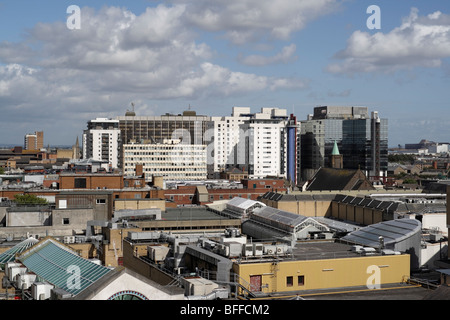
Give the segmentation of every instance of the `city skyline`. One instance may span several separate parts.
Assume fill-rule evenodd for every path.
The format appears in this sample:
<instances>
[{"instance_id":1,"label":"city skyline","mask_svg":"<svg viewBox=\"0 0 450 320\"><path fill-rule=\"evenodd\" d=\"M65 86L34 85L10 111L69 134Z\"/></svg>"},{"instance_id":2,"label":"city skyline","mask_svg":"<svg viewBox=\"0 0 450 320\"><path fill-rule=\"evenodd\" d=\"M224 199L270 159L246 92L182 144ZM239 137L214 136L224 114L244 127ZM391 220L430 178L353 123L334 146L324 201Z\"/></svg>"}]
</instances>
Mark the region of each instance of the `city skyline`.
<instances>
[{"instance_id":1,"label":"city skyline","mask_svg":"<svg viewBox=\"0 0 450 320\"><path fill-rule=\"evenodd\" d=\"M265 107L285 108L301 122L319 105L366 106L388 120L389 147L425 139L441 142L449 141L448 130L450 115L448 86L450 78L450 14L444 1L418 1L408 4L383 0L375 1L331 0L305 1L195 1L183 0L159 1L111 1L100 5L85 1L28 1L19 3L7 0L0 3L0 79L1 143L22 144L24 135L36 131L45 131L45 145L72 145L85 129L87 121L99 117L115 117L124 115L133 102L136 114L144 116L181 113L190 106L199 114L210 116L227 116L234 106L250 107L254 113ZM371 5L378 5L381 29L370 29L369 25L374 13L368 12ZM72 4L81 7L79 28L70 28L67 23L78 17L68 9Z\"/></svg>"}]
</instances>

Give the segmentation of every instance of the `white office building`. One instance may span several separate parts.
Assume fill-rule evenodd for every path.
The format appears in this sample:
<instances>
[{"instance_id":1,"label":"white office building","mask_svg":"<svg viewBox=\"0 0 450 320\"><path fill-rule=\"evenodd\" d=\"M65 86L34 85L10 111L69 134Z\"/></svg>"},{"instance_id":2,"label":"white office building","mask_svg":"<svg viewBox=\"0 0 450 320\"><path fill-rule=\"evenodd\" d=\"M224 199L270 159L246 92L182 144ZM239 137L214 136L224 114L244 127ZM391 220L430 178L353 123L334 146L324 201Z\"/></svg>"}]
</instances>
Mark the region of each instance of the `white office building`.
<instances>
[{"instance_id":1,"label":"white office building","mask_svg":"<svg viewBox=\"0 0 450 320\"><path fill-rule=\"evenodd\" d=\"M288 117L286 109L270 108L262 108L260 113L251 113L250 108L242 107L234 107L231 116L219 117L211 117L214 124L214 148L213 153L214 172L220 172L237 165L248 171L250 178L261 178L269 176L276 176L291 179L295 182L297 178L297 169L299 165L299 158L297 154L300 133L299 126L293 116ZM290 128L294 129L293 134L289 135ZM288 157L292 152L292 158Z\"/></svg>"},{"instance_id":2,"label":"white office building","mask_svg":"<svg viewBox=\"0 0 450 320\"><path fill-rule=\"evenodd\" d=\"M239 165L245 166L248 162L247 150L248 140L248 134L246 126L244 126L245 121L249 120L252 116L250 112L250 108L244 107L233 107L232 116L215 117L211 117L213 128L213 144L209 144L214 148L207 154L212 154L213 160L212 162L214 166L213 171L216 172L221 172L232 166Z\"/></svg>"},{"instance_id":3,"label":"white office building","mask_svg":"<svg viewBox=\"0 0 450 320\"><path fill-rule=\"evenodd\" d=\"M89 121L87 130L84 130L83 137L83 159L90 159L108 162L109 166L114 169L119 167L120 143L120 138L121 136L119 126L119 120L115 120L106 118L98 118Z\"/></svg>"},{"instance_id":4,"label":"white office building","mask_svg":"<svg viewBox=\"0 0 450 320\"><path fill-rule=\"evenodd\" d=\"M140 144L132 143L123 145L123 154L124 164L123 166L125 175L136 175L136 165L142 165L143 172L146 180L151 183L153 176L163 176L165 181L181 181L204 180L207 178L207 170L206 145L186 144L180 143L180 140L164 140L163 143L155 144Z\"/></svg>"}]
</instances>

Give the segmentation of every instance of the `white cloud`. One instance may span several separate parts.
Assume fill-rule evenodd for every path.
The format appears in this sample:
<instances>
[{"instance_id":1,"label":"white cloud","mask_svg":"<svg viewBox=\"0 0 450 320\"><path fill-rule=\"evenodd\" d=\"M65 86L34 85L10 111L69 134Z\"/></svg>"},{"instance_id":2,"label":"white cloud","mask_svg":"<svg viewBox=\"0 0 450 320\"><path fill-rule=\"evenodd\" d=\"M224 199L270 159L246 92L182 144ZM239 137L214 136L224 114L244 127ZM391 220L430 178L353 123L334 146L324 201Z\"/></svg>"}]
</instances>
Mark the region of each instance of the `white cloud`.
<instances>
[{"instance_id":1,"label":"white cloud","mask_svg":"<svg viewBox=\"0 0 450 320\"><path fill-rule=\"evenodd\" d=\"M235 71L213 62L214 53L208 44L198 40L199 35L193 32L188 17L187 7L184 3L171 6L160 5L149 9L138 15L119 7L104 7L97 11L87 7L81 8L82 22L80 30L69 30L64 22L39 23L29 30L25 40L15 43L0 43L0 107L2 114L0 121L31 123L44 119L47 126L61 125L63 132L78 121L83 127L78 128L79 132L83 131L86 121L94 117L122 114L132 101L140 101L141 109L155 104L148 101L162 99L192 99L217 96L224 97L232 95L284 89L288 90L304 88L308 83L300 79L289 79ZM290 59L296 47L291 45L272 58L272 62ZM154 112L148 109L147 114Z\"/></svg>"},{"instance_id":2,"label":"white cloud","mask_svg":"<svg viewBox=\"0 0 450 320\"><path fill-rule=\"evenodd\" d=\"M269 37L275 39L288 40L291 34L304 28L307 23L319 17L334 11L339 5L338 0L225 0L218 0L214 1L204 0L188 1L190 0L172 0L171 3L181 3L186 5L187 17L192 24L205 30L212 31L221 31L225 33L225 37L235 44L243 44L250 41L255 41L262 38Z\"/></svg>"},{"instance_id":3,"label":"white cloud","mask_svg":"<svg viewBox=\"0 0 450 320\"><path fill-rule=\"evenodd\" d=\"M32 29L27 40L40 43L41 51L37 51L33 59L29 59L30 47L26 47L24 43L13 44L0 44L0 62L20 61L24 67L29 65L37 70L34 77L40 81L53 83L64 87L68 94L76 95L85 90L84 95L94 92L97 94L110 92L139 93L144 98L151 99L189 97L199 94L198 90L228 94L238 91L242 92L260 90L270 87L270 81L268 77L236 72L209 62L213 52L207 44L196 42L196 36L186 26L186 9L184 4L168 7L161 5L148 9L138 16L122 8L104 7L97 12L90 8L82 8L83 23L81 30L68 30L64 23L38 24ZM295 46L285 47L276 60L288 59Z\"/></svg>"},{"instance_id":4,"label":"white cloud","mask_svg":"<svg viewBox=\"0 0 450 320\"><path fill-rule=\"evenodd\" d=\"M199 95L206 96L227 96L260 91L268 89L270 90L285 89L289 90L294 89L303 89L308 85L307 81L299 79L276 78L272 77L260 76L254 74L232 71L226 68L207 62L202 64L197 72L193 72L182 81L178 87L169 89L162 92L170 96L195 96Z\"/></svg>"},{"instance_id":5,"label":"white cloud","mask_svg":"<svg viewBox=\"0 0 450 320\"><path fill-rule=\"evenodd\" d=\"M281 51L277 54L273 56L251 55L246 57L242 57L238 60L243 64L251 66L264 66L272 64L287 63L296 60L298 56L294 56L296 49L296 44L291 44L291 45L283 47Z\"/></svg>"},{"instance_id":6,"label":"white cloud","mask_svg":"<svg viewBox=\"0 0 450 320\"><path fill-rule=\"evenodd\" d=\"M418 9L412 8L409 16L403 20L401 25L388 33L377 32L373 34L367 32L355 31L348 40L346 48L334 56L342 62L330 64L326 69L332 73L339 73L350 74L370 72L391 72L418 67L436 68L442 66L442 59L450 57L450 16L437 12L424 16L418 16Z\"/></svg>"}]
</instances>

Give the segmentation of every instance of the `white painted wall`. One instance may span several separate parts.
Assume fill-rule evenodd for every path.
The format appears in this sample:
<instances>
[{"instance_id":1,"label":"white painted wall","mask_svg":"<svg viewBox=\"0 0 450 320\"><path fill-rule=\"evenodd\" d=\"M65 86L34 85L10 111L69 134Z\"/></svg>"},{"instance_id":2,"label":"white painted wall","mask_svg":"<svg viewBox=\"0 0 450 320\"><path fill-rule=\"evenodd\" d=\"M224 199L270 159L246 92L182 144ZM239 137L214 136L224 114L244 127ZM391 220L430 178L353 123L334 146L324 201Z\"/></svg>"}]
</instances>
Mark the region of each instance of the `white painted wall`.
<instances>
[{"instance_id":1,"label":"white painted wall","mask_svg":"<svg viewBox=\"0 0 450 320\"><path fill-rule=\"evenodd\" d=\"M108 285L94 296L90 300L108 300L112 296L118 292L129 290L135 291L140 293L146 297L151 300L184 300L184 294L170 295L163 291L129 274L124 272L117 278Z\"/></svg>"}]
</instances>

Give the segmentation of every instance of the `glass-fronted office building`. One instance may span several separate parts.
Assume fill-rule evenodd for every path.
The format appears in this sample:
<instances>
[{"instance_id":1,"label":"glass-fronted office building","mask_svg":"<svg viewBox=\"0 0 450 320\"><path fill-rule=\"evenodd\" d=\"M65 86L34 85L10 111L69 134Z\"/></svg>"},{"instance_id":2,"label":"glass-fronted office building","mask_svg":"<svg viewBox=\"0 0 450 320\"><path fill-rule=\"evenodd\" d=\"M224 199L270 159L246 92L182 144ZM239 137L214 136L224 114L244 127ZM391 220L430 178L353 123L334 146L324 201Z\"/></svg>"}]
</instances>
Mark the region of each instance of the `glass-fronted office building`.
<instances>
[{"instance_id":1,"label":"glass-fronted office building","mask_svg":"<svg viewBox=\"0 0 450 320\"><path fill-rule=\"evenodd\" d=\"M360 169L372 180L382 180L386 177L388 162L388 120L379 118L378 113L372 112L370 118L367 107L317 107L309 118L301 123L301 146L302 180L309 180L320 167L331 167L330 158L335 142L337 143L340 153L343 157L343 169Z\"/></svg>"}]
</instances>

